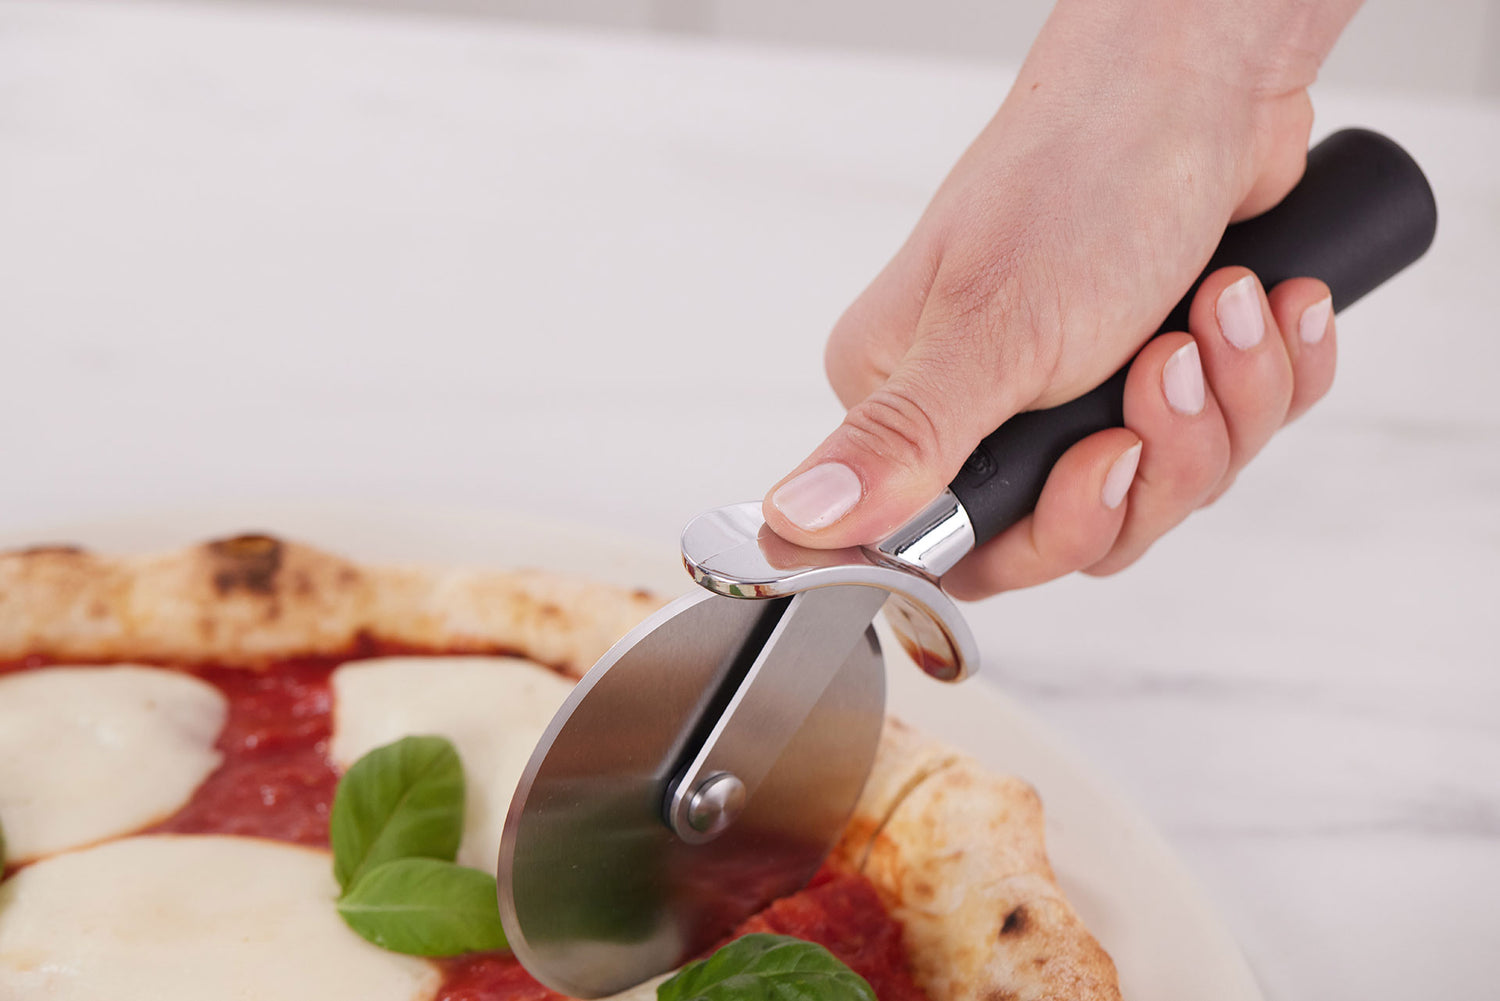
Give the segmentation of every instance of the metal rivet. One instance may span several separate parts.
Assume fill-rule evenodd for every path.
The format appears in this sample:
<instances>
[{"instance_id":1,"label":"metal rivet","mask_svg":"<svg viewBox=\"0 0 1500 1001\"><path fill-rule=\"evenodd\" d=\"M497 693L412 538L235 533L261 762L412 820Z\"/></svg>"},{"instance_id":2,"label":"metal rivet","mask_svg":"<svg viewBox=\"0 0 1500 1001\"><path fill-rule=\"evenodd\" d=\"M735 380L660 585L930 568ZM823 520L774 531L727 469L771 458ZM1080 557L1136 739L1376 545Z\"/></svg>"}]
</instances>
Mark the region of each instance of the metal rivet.
<instances>
[{"instance_id":1,"label":"metal rivet","mask_svg":"<svg viewBox=\"0 0 1500 1001\"><path fill-rule=\"evenodd\" d=\"M705 834L716 835L729 827L743 810L746 799L745 786L739 778L728 772L719 772L705 779L692 794L688 807L687 815L688 823L694 830Z\"/></svg>"}]
</instances>

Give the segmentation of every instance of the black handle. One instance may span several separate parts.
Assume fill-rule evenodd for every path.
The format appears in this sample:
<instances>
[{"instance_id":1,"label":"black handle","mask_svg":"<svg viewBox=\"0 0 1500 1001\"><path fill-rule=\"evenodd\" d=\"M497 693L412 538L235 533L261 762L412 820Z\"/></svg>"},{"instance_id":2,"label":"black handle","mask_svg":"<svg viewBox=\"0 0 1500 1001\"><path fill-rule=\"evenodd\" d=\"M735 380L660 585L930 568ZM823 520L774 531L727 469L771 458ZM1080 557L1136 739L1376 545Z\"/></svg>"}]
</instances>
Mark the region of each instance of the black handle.
<instances>
[{"instance_id":1,"label":"black handle","mask_svg":"<svg viewBox=\"0 0 1500 1001\"><path fill-rule=\"evenodd\" d=\"M1281 203L1261 216L1230 226L1205 270L1157 331L1186 330L1189 305L1204 277L1223 266L1242 265L1255 272L1267 289L1290 277L1318 277L1330 286L1335 310L1348 306L1419 258L1432 243L1436 225L1436 206L1431 189L1416 162L1392 140L1366 129L1349 129L1335 133L1309 151L1304 177ZM1123 424L1123 394L1128 365L1089 393L1052 409L1018 414L982 441L950 486L973 522L977 545L985 542L1032 511L1051 468L1068 448L1091 433Z\"/></svg>"}]
</instances>

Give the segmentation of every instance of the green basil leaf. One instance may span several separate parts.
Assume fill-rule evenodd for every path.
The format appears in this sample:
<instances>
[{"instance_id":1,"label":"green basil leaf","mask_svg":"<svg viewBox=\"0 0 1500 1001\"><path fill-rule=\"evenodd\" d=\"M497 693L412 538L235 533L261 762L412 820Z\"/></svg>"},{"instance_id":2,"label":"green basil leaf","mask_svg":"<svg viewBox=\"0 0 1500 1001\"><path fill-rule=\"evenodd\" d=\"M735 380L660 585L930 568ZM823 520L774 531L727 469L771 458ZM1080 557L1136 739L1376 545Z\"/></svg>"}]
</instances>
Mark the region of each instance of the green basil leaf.
<instances>
[{"instance_id":1,"label":"green basil leaf","mask_svg":"<svg viewBox=\"0 0 1500 1001\"><path fill-rule=\"evenodd\" d=\"M365 873L384 862L407 857L424 857L452 861L457 853L464 822L464 776L459 758L450 741L438 736L411 736L372 750L355 762L337 785L330 818L330 838L334 856L334 874L345 891Z\"/></svg>"},{"instance_id":2,"label":"green basil leaf","mask_svg":"<svg viewBox=\"0 0 1500 1001\"><path fill-rule=\"evenodd\" d=\"M364 938L388 950L421 956L449 956L467 952L501 949L508 947L498 912L496 879L488 873L431 858L406 858L385 862L368 870L339 900L336 907L347 924Z\"/></svg>"},{"instance_id":3,"label":"green basil leaf","mask_svg":"<svg viewBox=\"0 0 1500 1001\"><path fill-rule=\"evenodd\" d=\"M819 945L788 936L751 933L725 945L707 959L691 963L657 987L658 1001L877 1001L868 982Z\"/></svg>"}]
</instances>

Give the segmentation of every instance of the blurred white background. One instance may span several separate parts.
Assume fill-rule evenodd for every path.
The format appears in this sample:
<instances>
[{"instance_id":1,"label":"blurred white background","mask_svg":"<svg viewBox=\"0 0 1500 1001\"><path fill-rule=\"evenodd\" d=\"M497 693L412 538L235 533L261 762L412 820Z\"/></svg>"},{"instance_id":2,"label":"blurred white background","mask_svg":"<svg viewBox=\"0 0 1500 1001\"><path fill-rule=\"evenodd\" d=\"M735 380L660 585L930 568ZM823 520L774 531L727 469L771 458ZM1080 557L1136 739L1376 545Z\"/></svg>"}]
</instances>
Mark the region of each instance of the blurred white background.
<instances>
[{"instance_id":1,"label":"blurred white background","mask_svg":"<svg viewBox=\"0 0 1500 1001\"><path fill-rule=\"evenodd\" d=\"M883 51L938 53L1015 62L1021 58L1051 8L1052 0L277 0L283 3L315 3L516 18L522 20ZM1500 97L1500 0L1367 0L1325 67L1322 80L1335 85L1397 89L1432 95Z\"/></svg>"},{"instance_id":2,"label":"blurred white background","mask_svg":"<svg viewBox=\"0 0 1500 1001\"><path fill-rule=\"evenodd\" d=\"M90 540L76 526L137 512L160 519L179 542L204 536L201 511L222 504L436 505L546 516L657 546L669 562L680 526L698 510L758 494L839 419L819 363L827 327L905 236L950 164L999 101L1048 4L946 0L97 0L0 0L0 486L0 540ZM1275 1001L1495 997L1500 964L1500 641L1493 627L1500 542L1500 356L1491 291L1500 268L1500 0L1369 0L1325 70L1316 133L1359 122L1397 136L1427 168L1443 210L1429 258L1340 321L1340 383L1315 413L1280 436L1222 503L1188 521L1124 576L1069 579L970 608L995 680L1137 801L1205 885ZM1199 958L1174 943L1166 965Z\"/></svg>"}]
</instances>

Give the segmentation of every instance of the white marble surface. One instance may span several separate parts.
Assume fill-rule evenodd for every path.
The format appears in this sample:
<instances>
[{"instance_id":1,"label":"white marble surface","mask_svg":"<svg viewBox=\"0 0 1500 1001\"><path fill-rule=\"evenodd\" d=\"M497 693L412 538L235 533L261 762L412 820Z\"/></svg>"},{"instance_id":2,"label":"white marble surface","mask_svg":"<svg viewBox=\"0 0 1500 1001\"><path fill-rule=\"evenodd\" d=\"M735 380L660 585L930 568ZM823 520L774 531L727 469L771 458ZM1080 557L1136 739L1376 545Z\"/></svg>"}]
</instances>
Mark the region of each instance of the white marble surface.
<instances>
[{"instance_id":1,"label":"white marble surface","mask_svg":"<svg viewBox=\"0 0 1500 1001\"><path fill-rule=\"evenodd\" d=\"M945 169L1003 94L1009 73L991 67L550 34L469 22L246 7L0 3L0 534L46 536L52 527L113 514L245 499L449 503L549 514L673 546L678 527L699 508L757 495L838 419L818 364L825 328L902 238ZM1493 564L1500 555L1500 339L1492 305L1500 255L1500 109L1326 92L1318 96L1321 128L1364 123L1399 137L1429 169L1443 214L1437 246L1420 266L1342 317L1340 382L1329 399L1270 448L1225 500L1162 542L1139 567L1111 580L1073 579L971 608L996 681L1050 722L1145 807L1207 886L1275 999L1492 997L1500 980L1500 666Z\"/></svg>"}]
</instances>

